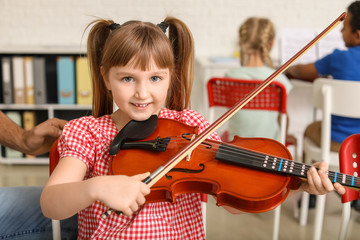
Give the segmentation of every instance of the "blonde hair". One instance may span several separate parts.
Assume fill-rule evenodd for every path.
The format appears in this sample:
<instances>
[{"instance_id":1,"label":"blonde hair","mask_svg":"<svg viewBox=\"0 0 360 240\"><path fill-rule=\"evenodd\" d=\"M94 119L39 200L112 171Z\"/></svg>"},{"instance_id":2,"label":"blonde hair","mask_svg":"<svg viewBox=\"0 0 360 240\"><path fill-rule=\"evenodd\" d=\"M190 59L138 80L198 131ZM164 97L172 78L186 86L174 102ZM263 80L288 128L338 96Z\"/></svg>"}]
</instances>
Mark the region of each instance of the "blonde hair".
<instances>
[{"instance_id":1,"label":"blonde hair","mask_svg":"<svg viewBox=\"0 0 360 240\"><path fill-rule=\"evenodd\" d=\"M244 65L248 63L249 55L255 52L259 52L265 64L273 68L273 64L270 55L271 46L273 42L275 35L275 29L272 23L269 19L263 18L251 17L246 20L239 28L239 36L240 58L241 64Z\"/></svg>"},{"instance_id":2,"label":"blonde hair","mask_svg":"<svg viewBox=\"0 0 360 240\"><path fill-rule=\"evenodd\" d=\"M110 68L114 66L124 66L128 64L130 60L134 59L135 66L145 70L149 68L150 59L154 60L158 68L169 68L171 75L171 81L166 100L165 107L171 109L180 111L190 106L190 96L193 79L194 49L193 38L191 33L187 26L181 21L173 17L168 17L164 20L169 26L169 39L160 27L152 23L139 21L129 21L114 28L110 29L110 25L114 26L114 21L101 19L95 20L86 27L88 28L93 25L89 33L87 45L87 51L92 79L93 91L93 101L92 112L93 116L98 117L107 114L111 114L113 110L113 98L111 93L106 87L104 78L107 78ZM103 69L103 76L100 71L101 66Z\"/></svg>"}]
</instances>

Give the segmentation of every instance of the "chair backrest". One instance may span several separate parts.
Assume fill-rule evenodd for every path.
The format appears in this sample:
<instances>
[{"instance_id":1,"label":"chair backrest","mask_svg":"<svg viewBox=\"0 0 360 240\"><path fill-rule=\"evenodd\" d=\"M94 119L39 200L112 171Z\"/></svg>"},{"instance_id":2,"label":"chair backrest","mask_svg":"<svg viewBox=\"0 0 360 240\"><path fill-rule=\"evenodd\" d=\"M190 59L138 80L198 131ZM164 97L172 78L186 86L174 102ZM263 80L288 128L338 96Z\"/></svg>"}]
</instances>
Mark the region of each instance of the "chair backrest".
<instances>
[{"instance_id":1,"label":"chair backrest","mask_svg":"<svg viewBox=\"0 0 360 240\"><path fill-rule=\"evenodd\" d=\"M207 84L209 104L210 107L217 106L227 107L231 107L237 103L241 99L247 95L253 89L263 82L262 80L249 80L228 78L214 77L209 80ZM262 91L247 104L242 109L254 109L263 110L278 111L282 113L286 113L286 90L283 84L277 82L273 82Z\"/></svg>"},{"instance_id":2,"label":"chair backrest","mask_svg":"<svg viewBox=\"0 0 360 240\"><path fill-rule=\"evenodd\" d=\"M357 105L360 101L360 81L351 81L339 80L323 78L319 78L314 81L313 88L313 103L315 108L322 110L322 125L321 142L322 156L323 160L329 159L330 150L331 130L331 114L346 117L356 118L360 118L360 109Z\"/></svg>"},{"instance_id":3,"label":"chair backrest","mask_svg":"<svg viewBox=\"0 0 360 240\"><path fill-rule=\"evenodd\" d=\"M49 172L50 176L51 174L55 168L58 163L59 159L59 154L57 150L58 140L58 138L52 145L49 154Z\"/></svg>"},{"instance_id":4,"label":"chair backrest","mask_svg":"<svg viewBox=\"0 0 360 240\"><path fill-rule=\"evenodd\" d=\"M360 133L358 134L354 134L346 138L341 145L339 153L339 162L340 172L349 175L353 176L358 177L360 172ZM342 203L349 202L355 200L359 198L359 191L352 189L347 188L345 193L342 197Z\"/></svg>"},{"instance_id":5,"label":"chair backrest","mask_svg":"<svg viewBox=\"0 0 360 240\"><path fill-rule=\"evenodd\" d=\"M214 111L213 107L224 107L228 108L233 106L240 100L250 93L256 87L264 81L258 80L237 79L221 77L213 77L207 82L208 97L210 110L209 111L209 120L211 123L214 119ZM279 82L273 82L260 92L241 109L277 111L282 114L280 126L281 136L281 142L285 144L286 131L287 95L285 86Z\"/></svg>"}]
</instances>

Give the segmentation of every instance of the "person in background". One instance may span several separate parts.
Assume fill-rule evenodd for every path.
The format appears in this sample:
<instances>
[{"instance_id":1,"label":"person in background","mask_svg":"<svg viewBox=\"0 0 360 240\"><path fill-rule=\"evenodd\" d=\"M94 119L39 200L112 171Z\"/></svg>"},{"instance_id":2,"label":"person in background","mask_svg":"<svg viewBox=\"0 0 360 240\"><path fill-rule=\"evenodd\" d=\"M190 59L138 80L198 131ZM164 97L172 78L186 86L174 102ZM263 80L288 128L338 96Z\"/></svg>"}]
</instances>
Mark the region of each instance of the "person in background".
<instances>
[{"instance_id":1,"label":"person in background","mask_svg":"<svg viewBox=\"0 0 360 240\"><path fill-rule=\"evenodd\" d=\"M274 71L273 64L270 53L274 43L275 33L275 28L272 22L266 18L250 17L239 27L239 37L240 59L241 66L230 70L225 75L226 77L238 79L259 80L264 80L270 76ZM229 136L231 140L236 135L242 137L262 137L280 140L279 127L279 113L274 111L256 110L244 109L235 114L229 121ZM292 88L292 86L289 80L285 75L281 74L274 80L283 84L288 94ZM296 144L296 140L294 136L288 134L286 141L289 143Z\"/></svg>"},{"instance_id":2,"label":"person in background","mask_svg":"<svg viewBox=\"0 0 360 240\"><path fill-rule=\"evenodd\" d=\"M339 80L343 80L360 81L360 1L355 1L348 6L347 12L341 32L345 45L348 49L343 51L335 49L332 53L313 63L296 65L289 67L286 73L289 77L301 80L313 82L317 77L326 76ZM339 151L342 142L349 136L356 133L360 133L360 119L349 118L333 115L331 121L331 151ZM306 129L304 134L312 140L319 146L321 142L321 121L317 121L310 124Z\"/></svg>"},{"instance_id":3,"label":"person in background","mask_svg":"<svg viewBox=\"0 0 360 240\"><path fill-rule=\"evenodd\" d=\"M348 49L343 51L336 49L332 53L313 63L295 65L288 68L286 74L288 77L311 82L320 77L329 77L338 80L343 80L360 81L360 1L355 1L348 6L346 15L341 32L345 45ZM360 133L360 119L350 118L332 115L331 120L331 143L330 147L331 151L338 152L343 141L349 136L356 133ZM321 145L321 121L315 121L306 127L304 135L310 139L319 146ZM356 210L360 211L360 200L352 201L352 205ZM315 196L310 196L310 207L315 207Z\"/></svg>"},{"instance_id":4,"label":"person in background","mask_svg":"<svg viewBox=\"0 0 360 240\"><path fill-rule=\"evenodd\" d=\"M43 187L39 186L28 186L24 187L0 187L0 239L15 239L19 240L23 239L29 240L34 239L52 239L52 229L51 220L43 216L40 206L40 197ZM0 145L8 147L27 154L38 155L48 152L52 144L61 134L66 121L54 118L46 121L36 126L30 130L25 130L19 126L10 119L0 110ZM77 222L76 215L70 219L63 221L61 227L63 239L69 240L77 238Z\"/></svg>"},{"instance_id":5,"label":"person in background","mask_svg":"<svg viewBox=\"0 0 360 240\"><path fill-rule=\"evenodd\" d=\"M199 113L188 109L193 77L192 69L194 56L193 40L191 32L181 20L168 16L164 21L157 25L148 22L130 21L120 25L111 20L98 19L89 25L90 29L87 46L94 91L93 98L93 115L76 119L65 125L58 147L60 155L60 161L50 177L41 195L41 205L44 215L54 219L64 219L78 213L79 221L79 239L196 239L205 239L205 235L201 207L201 198L199 193L182 194L176 198L175 203L163 202L149 203L145 204L145 196L151 192L149 186L142 181L150 173L140 173L134 176L122 175L110 175L109 165L110 159L109 148L116 135L131 120L144 121L154 114L161 118L173 119L191 126L198 126L198 133L203 131L210 125ZM342 186L338 184L332 185L325 172L327 168L326 163L321 163L318 172L313 166L308 173L309 181L303 181L299 189L318 194L324 194L335 189L342 191ZM109 208L123 213L118 215L113 210L105 219L101 217ZM220 140L216 133L212 133L209 138L215 140ZM113 112L113 102L119 108ZM166 33L169 26L168 38Z\"/></svg>"}]
</instances>

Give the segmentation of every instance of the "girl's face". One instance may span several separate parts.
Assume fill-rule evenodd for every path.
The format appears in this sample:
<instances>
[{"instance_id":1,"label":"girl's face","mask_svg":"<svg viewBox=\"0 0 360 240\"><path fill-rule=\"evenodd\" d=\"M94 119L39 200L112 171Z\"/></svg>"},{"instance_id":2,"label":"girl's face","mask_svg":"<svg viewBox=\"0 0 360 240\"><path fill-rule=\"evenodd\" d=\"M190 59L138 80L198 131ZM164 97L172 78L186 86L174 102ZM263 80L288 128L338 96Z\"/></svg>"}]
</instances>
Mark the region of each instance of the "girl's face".
<instances>
[{"instance_id":1,"label":"girl's face","mask_svg":"<svg viewBox=\"0 0 360 240\"><path fill-rule=\"evenodd\" d=\"M134 67L133 61L130 61L126 66L112 67L110 68L107 81L105 81L107 88L112 91L114 101L119 109L113 114L113 118L118 126L122 126L131 120L144 121L154 114L158 114L165 103L170 82L170 69L162 69L158 68L153 60L151 60L149 69L144 71L139 68Z\"/></svg>"}]
</instances>

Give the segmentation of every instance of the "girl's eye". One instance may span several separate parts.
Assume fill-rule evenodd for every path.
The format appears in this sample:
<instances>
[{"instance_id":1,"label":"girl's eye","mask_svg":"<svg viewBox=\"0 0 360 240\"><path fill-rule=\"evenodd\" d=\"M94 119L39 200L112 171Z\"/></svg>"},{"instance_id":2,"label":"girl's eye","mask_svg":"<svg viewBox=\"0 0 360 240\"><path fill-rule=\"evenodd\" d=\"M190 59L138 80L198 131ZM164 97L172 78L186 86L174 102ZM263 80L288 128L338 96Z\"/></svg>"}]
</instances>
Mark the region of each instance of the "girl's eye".
<instances>
[{"instance_id":1,"label":"girl's eye","mask_svg":"<svg viewBox=\"0 0 360 240\"><path fill-rule=\"evenodd\" d=\"M161 77L157 76L153 76L152 78L151 76L151 81L154 82L159 82L161 79Z\"/></svg>"},{"instance_id":2,"label":"girl's eye","mask_svg":"<svg viewBox=\"0 0 360 240\"><path fill-rule=\"evenodd\" d=\"M122 81L126 82L130 82L133 81L133 78L131 77L126 77L122 78Z\"/></svg>"}]
</instances>

